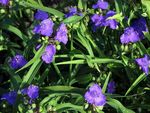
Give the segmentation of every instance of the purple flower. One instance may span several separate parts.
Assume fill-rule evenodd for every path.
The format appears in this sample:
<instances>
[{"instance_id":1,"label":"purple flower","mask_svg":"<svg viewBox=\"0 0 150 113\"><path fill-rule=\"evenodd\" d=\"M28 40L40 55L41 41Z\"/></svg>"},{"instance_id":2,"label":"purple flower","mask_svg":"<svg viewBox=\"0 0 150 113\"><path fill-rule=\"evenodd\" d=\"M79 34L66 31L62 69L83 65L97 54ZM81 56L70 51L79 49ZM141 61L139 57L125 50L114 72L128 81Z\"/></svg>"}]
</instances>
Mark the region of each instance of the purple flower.
<instances>
[{"instance_id":1,"label":"purple flower","mask_svg":"<svg viewBox=\"0 0 150 113\"><path fill-rule=\"evenodd\" d=\"M34 18L37 20L43 20L48 18L48 13L45 12L41 10L38 10L35 14Z\"/></svg>"},{"instance_id":2,"label":"purple flower","mask_svg":"<svg viewBox=\"0 0 150 113\"><path fill-rule=\"evenodd\" d=\"M144 37L143 31L144 32L148 32L148 28L147 27L145 18L141 17L141 18L133 20L131 25L134 29L134 30L138 32L141 39L145 38Z\"/></svg>"},{"instance_id":3,"label":"purple flower","mask_svg":"<svg viewBox=\"0 0 150 113\"><path fill-rule=\"evenodd\" d=\"M102 1L103 0L98 0L97 3L92 6L92 8L97 9L97 8L102 9L108 9L108 5L109 6L108 2Z\"/></svg>"},{"instance_id":4,"label":"purple flower","mask_svg":"<svg viewBox=\"0 0 150 113\"><path fill-rule=\"evenodd\" d=\"M119 23L114 19L108 19L108 18L113 16L117 13L116 12L109 10L111 11L108 11L105 17L105 22L103 24L104 26L108 26L112 29L116 29Z\"/></svg>"},{"instance_id":5,"label":"purple flower","mask_svg":"<svg viewBox=\"0 0 150 113\"><path fill-rule=\"evenodd\" d=\"M94 24L94 25L98 27L103 25L104 21L104 17L102 15L94 14L91 18L91 19Z\"/></svg>"},{"instance_id":6,"label":"purple flower","mask_svg":"<svg viewBox=\"0 0 150 113\"><path fill-rule=\"evenodd\" d=\"M38 98L39 94L39 87L34 85L31 85L28 87L27 94L29 97L29 98L34 99Z\"/></svg>"},{"instance_id":7,"label":"purple flower","mask_svg":"<svg viewBox=\"0 0 150 113\"><path fill-rule=\"evenodd\" d=\"M59 41L60 42L61 42L65 44L67 44L68 40L67 31L68 33L67 28L66 26L63 22L58 29L57 32L55 39Z\"/></svg>"},{"instance_id":8,"label":"purple flower","mask_svg":"<svg viewBox=\"0 0 150 113\"><path fill-rule=\"evenodd\" d=\"M12 58L11 59L9 62L9 63L11 67L11 68L16 69L18 69L24 66L27 62L25 58L23 58L25 57L21 55L17 55Z\"/></svg>"},{"instance_id":9,"label":"purple flower","mask_svg":"<svg viewBox=\"0 0 150 113\"><path fill-rule=\"evenodd\" d=\"M75 7L69 7L68 10L69 8L69 13L68 13L64 16L67 18L77 14L77 8Z\"/></svg>"},{"instance_id":10,"label":"purple flower","mask_svg":"<svg viewBox=\"0 0 150 113\"><path fill-rule=\"evenodd\" d=\"M149 74L149 70L150 58L148 55L146 55L142 58L138 58L135 60L140 67L141 67L143 71L147 76Z\"/></svg>"},{"instance_id":11,"label":"purple flower","mask_svg":"<svg viewBox=\"0 0 150 113\"><path fill-rule=\"evenodd\" d=\"M94 85L90 87L88 91L86 92L84 96L86 101L91 104L95 105L96 106L104 106L106 102L106 98L102 92L101 88L98 84L94 84Z\"/></svg>"},{"instance_id":12,"label":"purple flower","mask_svg":"<svg viewBox=\"0 0 150 113\"><path fill-rule=\"evenodd\" d=\"M141 17L141 18L133 20L133 21L130 27L128 27L123 31L125 32L121 35L120 39L122 44L126 44L130 42L134 42L133 43L138 41L144 38L144 36L143 32L148 32L148 29L146 24L146 20L145 19Z\"/></svg>"},{"instance_id":13,"label":"purple flower","mask_svg":"<svg viewBox=\"0 0 150 113\"><path fill-rule=\"evenodd\" d=\"M30 85L30 86L21 90L21 93L25 95L29 95L27 96L32 100L36 99L37 97L38 99L39 93L39 87L35 85Z\"/></svg>"},{"instance_id":14,"label":"purple flower","mask_svg":"<svg viewBox=\"0 0 150 113\"><path fill-rule=\"evenodd\" d=\"M114 81L110 81L108 84L108 87L107 92L112 94L113 93L115 92L116 85Z\"/></svg>"},{"instance_id":15,"label":"purple flower","mask_svg":"<svg viewBox=\"0 0 150 113\"><path fill-rule=\"evenodd\" d=\"M9 2L9 0L0 0L0 3L3 5L7 5Z\"/></svg>"},{"instance_id":16,"label":"purple flower","mask_svg":"<svg viewBox=\"0 0 150 113\"><path fill-rule=\"evenodd\" d=\"M33 31L35 33L40 34L46 36L51 36L51 35L53 32L53 28L54 24L52 20L50 19L46 19L44 20L38 25L36 25Z\"/></svg>"},{"instance_id":17,"label":"purple flower","mask_svg":"<svg viewBox=\"0 0 150 113\"><path fill-rule=\"evenodd\" d=\"M48 64L52 62L55 54L56 53L56 49L54 45L48 45L45 50L43 54L42 55L42 60L46 63Z\"/></svg>"},{"instance_id":18,"label":"purple flower","mask_svg":"<svg viewBox=\"0 0 150 113\"><path fill-rule=\"evenodd\" d=\"M17 92L15 91L11 91L2 95L1 100L7 100L9 104L14 105L16 101L17 96Z\"/></svg>"},{"instance_id":19,"label":"purple flower","mask_svg":"<svg viewBox=\"0 0 150 113\"><path fill-rule=\"evenodd\" d=\"M135 31L133 27L128 27L123 31L125 32L121 35L120 39L122 44L127 44L131 42L133 42L133 43L138 41L142 39L139 37L139 33L136 31Z\"/></svg>"}]
</instances>

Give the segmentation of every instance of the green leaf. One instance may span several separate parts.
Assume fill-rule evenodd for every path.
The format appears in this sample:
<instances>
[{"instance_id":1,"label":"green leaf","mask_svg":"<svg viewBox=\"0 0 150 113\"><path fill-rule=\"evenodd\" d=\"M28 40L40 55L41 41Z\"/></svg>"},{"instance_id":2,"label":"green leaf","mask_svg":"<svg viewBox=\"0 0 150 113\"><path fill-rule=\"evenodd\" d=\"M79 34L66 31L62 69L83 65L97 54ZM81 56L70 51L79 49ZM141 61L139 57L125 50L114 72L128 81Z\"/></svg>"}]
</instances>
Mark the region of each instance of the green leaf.
<instances>
[{"instance_id":1,"label":"green leaf","mask_svg":"<svg viewBox=\"0 0 150 113\"><path fill-rule=\"evenodd\" d=\"M24 6L28 6L33 8L42 10L49 13L59 17L62 18L64 15L65 14L61 12L52 8L46 7L38 4L34 2L31 2L31 3L23 1L24 2L20 2L20 5Z\"/></svg>"},{"instance_id":2,"label":"green leaf","mask_svg":"<svg viewBox=\"0 0 150 113\"><path fill-rule=\"evenodd\" d=\"M105 58L93 58L95 59L90 59L91 64L92 63L96 63L100 64L105 63L118 63L124 65L122 62L123 61L113 59ZM88 61L81 59L83 60L75 60L62 62L56 63L56 65L60 65L71 64L86 64L87 62Z\"/></svg>"},{"instance_id":3,"label":"green leaf","mask_svg":"<svg viewBox=\"0 0 150 113\"><path fill-rule=\"evenodd\" d=\"M146 9L146 11L148 15L149 19L150 17L150 6L149 8L150 4L150 1L148 0L141 0L142 4Z\"/></svg>"},{"instance_id":4,"label":"green leaf","mask_svg":"<svg viewBox=\"0 0 150 113\"><path fill-rule=\"evenodd\" d=\"M42 64L42 61L39 59L37 59L33 64L28 72L23 78L23 80L20 86L20 88L24 87L26 85L32 84L31 83L37 73L39 69Z\"/></svg>"},{"instance_id":5,"label":"green leaf","mask_svg":"<svg viewBox=\"0 0 150 113\"><path fill-rule=\"evenodd\" d=\"M65 104L60 104L56 106L56 111L59 112L65 112L63 111L70 109L68 110L72 110L79 111L81 113L86 113L83 108L83 106L80 106L74 105L70 103L63 103Z\"/></svg>"},{"instance_id":6,"label":"green leaf","mask_svg":"<svg viewBox=\"0 0 150 113\"><path fill-rule=\"evenodd\" d=\"M135 113L135 112L129 109L128 109L121 104L118 100L114 99L113 99L109 97L107 103L108 104L117 110L118 113Z\"/></svg>"},{"instance_id":7,"label":"green leaf","mask_svg":"<svg viewBox=\"0 0 150 113\"><path fill-rule=\"evenodd\" d=\"M136 45L138 48L141 54L141 55L148 54L148 53L145 47L142 42L137 42Z\"/></svg>"},{"instance_id":8,"label":"green leaf","mask_svg":"<svg viewBox=\"0 0 150 113\"><path fill-rule=\"evenodd\" d=\"M111 73L110 72L107 76L107 77L103 86L102 91L104 94L107 88L108 83L110 78Z\"/></svg>"},{"instance_id":9,"label":"green leaf","mask_svg":"<svg viewBox=\"0 0 150 113\"><path fill-rule=\"evenodd\" d=\"M72 23L76 23L80 21L84 16L80 16L74 15L76 16L72 16L63 20L63 23L68 24Z\"/></svg>"},{"instance_id":10,"label":"green leaf","mask_svg":"<svg viewBox=\"0 0 150 113\"><path fill-rule=\"evenodd\" d=\"M140 75L134 82L130 87L125 94L126 95L127 95L139 84L142 80L146 78L146 75L144 73Z\"/></svg>"},{"instance_id":11,"label":"green leaf","mask_svg":"<svg viewBox=\"0 0 150 113\"><path fill-rule=\"evenodd\" d=\"M47 86L49 87L44 87L40 89L41 93L42 94L46 94L44 95L48 94L59 93L67 93L72 94L73 93L83 95L85 93L85 89L79 88L68 86Z\"/></svg>"},{"instance_id":12,"label":"green leaf","mask_svg":"<svg viewBox=\"0 0 150 113\"><path fill-rule=\"evenodd\" d=\"M28 39L27 36L22 33L19 29L11 25L6 24L2 24L4 25L0 26L1 28L9 31L12 32L18 36L24 41L27 42Z\"/></svg>"},{"instance_id":13,"label":"green leaf","mask_svg":"<svg viewBox=\"0 0 150 113\"><path fill-rule=\"evenodd\" d=\"M148 39L149 42L150 40L150 33L148 32L144 32L144 36Z\"/></svg>"}]
</instances>

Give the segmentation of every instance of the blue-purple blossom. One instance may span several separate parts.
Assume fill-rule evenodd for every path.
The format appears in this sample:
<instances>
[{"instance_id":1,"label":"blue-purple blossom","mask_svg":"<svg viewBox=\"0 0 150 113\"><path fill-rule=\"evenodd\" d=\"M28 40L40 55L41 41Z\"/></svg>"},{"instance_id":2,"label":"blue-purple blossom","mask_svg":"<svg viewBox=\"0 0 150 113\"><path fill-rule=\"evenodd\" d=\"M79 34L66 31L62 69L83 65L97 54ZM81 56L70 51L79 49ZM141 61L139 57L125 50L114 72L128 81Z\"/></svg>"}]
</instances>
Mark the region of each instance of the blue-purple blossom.
<instances>
[{"instance_id":1,"label":"blue-purple blossom","mask_svg":"<svg viewBox=\"0 0 150 113\"><path fill-rule=\"evenodd\" d=\"M39 87L34 85L31 85L28 87L27 94L29 97L29 98L34 99L38 98L39 94Z\"/></svg>"},{"instance_id":2,"label":"blue-purple blossom","mask_svg":"<svg viewBox=\"0 0 150 113\"><path fill-rule=\"evenodd\" d=\"M142 39L139 37L139 33L136 31L135 31L133 27L128 27L123 31L125 32L121 35L120 39L122 44L127 44L131 42L133 43L138 41Z\"/></svg>"},{"instance_id":3,"label":"blue-purple blossom","mask_svg":"<svg viewBox=\"0 0 150 113\"><path fill-rule=\"evenodd\" d=\"M103 16L102 15L94 14L91 18L92 21L96 27L102 26L104 22L105 21Z\"/></svg>"},{"instance_id":4,"label":"blue-purple blossom","mask_svg":"<svg viewBox=\"0 0 150 113\"><path fill-rule=\"evenodd\" d=\"M7 5L9 2L9 0L0 0L0 3L3 5Z\"/></svg>"},{"instance_id":5,"label":"blue-purple blossom","mask_svg":"<svg viewBox=\"0 0 150 113\"><path fill-rule=\"evenodd\" d=\"M148 28L147 27L145 18L141 17L137 19L135 19L133 20L131 26L132 27L133 27L135 31L137 31L141 39L145 38L144 37L143 31L144 32L148 32Z\"/></svg>"},{"instance_id":6,"label":"blue-purple blossom","mask_svg":"<svg viewBox=\"0 0 150 113\"><path fill-rule=\"evenodd\" d=\"M148 55L144 55L144 57L142 58L138 58L135 60L140 67L140 69L141 67L143 71L147 76L149 73L149 69L150 61L150 57Z\"/></svg>"},{"instance_id":7,"label":"blue-purple blossom","mask_svg":"<svg viewBox=\"0 0 150 113\"><path fill-rule=\"evenodd\" d=\"M77 14L77 8L75 7L69 7L68 10L69 8L69 13L65 14L66 19L67 18Z\"/></svg>"},{"instance_id":8,"label":"blue-purple blossom","mask_svg":"<svg viewBox=\"0 0 150 113\"><path fill-rule=\"evenodd\" d=\"M40 24L35 26L33 32L34 30L34 33L40 34L46 36L51 36L53 32L53 28L54 24L52 20L50 19L46 19L44 20L40 23Z\"/></svg>"},{"instance_id":9,"label":"blue-purple blossom","mask_svg":"<svg viewBox=\"0 0 150 113\"><path fill-rule=\"evenodd\" d=\"M52 62L55 54L56 53L56 49L55 45L48 45L45 49L44 53L42 55L42 60L46 63L48 64Z\"/></svg>"},{"instance_id":10,"label":"blue-purple blossom","mask_svg":"<svg viewBox=\"0 0 150 113\"><path fill-rule=\"evenodd\" d=\"M55 39L59 41L60 42L61 42L65 44L67 44L68 40L67 31L68 33L68 31L66 26L63 22L58 29L57 32Z\"/></svg>"},{"instance_id":11,"label":"blue-purple blossom","mask_svg":"<svg viewBox=\"0 0 150 113\"><path fill-rule=\"evenodd\" d=\"M11 91L2 95L1 100L7 100L8 103L12 105L14 105L16 101L17 96L17 92L15 91Z\"/></svg>"},{"instance_id":12,"label":"blue-purple blossom","mask_svg":"<svg viewBox=\"0 0 150 113\"><path fill-rule=\"evenodd\" d=\"M116 89L115 90L116 86L116 85L114 81L111 81L108 83L107 92L111 94L114 93Z\"/></svg>"},{"instance_id":13,"label":"blue-purple blossom","mask_svg":"<svg viewBox=\"0 0 150 113\"><path fill-rule=\"evenodd\" d=\"M107 4L109 3L102 0L98 0L97 3L92 6L93 9L98 9L96 8L101 9L108 9L109 4Z\"/></svg>"},{"instance_id":14,"label":"blue-purple blossom","mask_svg":"<svg viewBox=\"0 0 150 113\"><path fill-rule=\"evenodd\" d=\"M113 16L117 13L115 12L110 10L110 11L107 12L105 17L105 21L104 24L103 22L104 26L108 26L112 29L116 29L117 28L119 23L114 19L108 19L108 18Z\"/></svg>"},{"instance_id":15,"label":"blue-purple blossom","mask_svg":"<svg viewBox=\"0 0 150 113\"><path fill-rule=\"evenodd\" d=\"M122 44L127 44L131 42L134 43L138 41L139 41L144 38L144 36L143 32L148 32L148 29L146 24L146 20L145 19L141 17L141 18L133 20L133 21L130 27L128 27L123 31L125 32L121 35L120 39Z\"/></svg>"},{"instance_id":16,"label":"blue-purple blossom","mask_svg":"<svg viewBox=\"0 0 150 113\"><path fill-rule=\"evenodd\" d=\"M21 55L18 55L14 56L14 57L10 59L9 63L11 67L11 68L16 69L18 69L24 66L27 62L25 58L23 58L25 57Z\"/></svg>"},{"instance_id":17,"label":"blue-purple blossom","mask_svg":"<svg viewBox=\"0 0 150 113\"><path fill-rule=\"evenodd\" d=\"M106 98L102 92L101 87L97 84L93 84L85 94L84 96L86 101L91 104L95 105L96 106L104 106L106 102Z\"/></svg>"},{"instance_id":18,"label":"blue-purple blossom","mask_svg":"<svg viewBox=\"0 0 150 113\"><path fill-rule=\"evenodd\" d=\"M32 100L36 99L37 97L38 99L39 93L39 87L35 85L32 85L28 86L28 87L21 90L21 93L25 95L29 95L27 96Z\"/></svg>"},{"instance_id":19,"label":"blue-purple blossom","mask_svg":"<svg viewBox=\"0 0 150 113\"><path fill-rule=\"evenodd\" d=\"M43 20L48 18L48 13L44 11L40 10L36 10L38 11L36 12L34 18L37 20Z\"/></svg>"}]
</instances>

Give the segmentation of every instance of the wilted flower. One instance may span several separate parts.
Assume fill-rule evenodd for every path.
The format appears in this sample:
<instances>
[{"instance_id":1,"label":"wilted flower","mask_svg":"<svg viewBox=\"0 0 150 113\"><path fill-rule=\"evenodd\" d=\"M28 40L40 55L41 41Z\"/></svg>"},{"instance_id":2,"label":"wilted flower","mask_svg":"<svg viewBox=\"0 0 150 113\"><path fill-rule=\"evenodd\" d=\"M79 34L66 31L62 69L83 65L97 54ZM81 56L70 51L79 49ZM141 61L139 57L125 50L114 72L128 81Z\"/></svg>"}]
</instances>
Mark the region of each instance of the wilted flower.
<instances>
[{"instance_id":1,"label":"wilted flower","mask_svg":"<svg viewBox=\"0 0 150 113\"><path fill-rule=\"evenodd\" d=\"M0 3L3 5L7 5L9 2L9 0L0 0Z\"/></svg>"},{"instance_id":2,"label":"wilted flower","mask_svg":"<svg viewBox=\"0 0 150 113\"><path fill-rule=\"evenodd\" d=\"M42 60L46 63L48 64L52 62L53 60L53 58L56 52L56 48L55 45L48 45L45 50L43 54L42 55Z\"/></svg>"},{"instance_id":3,"label":"wilted flower","mask_svg":"<svg viewBox=\"0 0 150 113\"><path fill-rule=\"evenodd\" d=\"M16 101L17 96L17 92L16 91L13 91L6 93L2 95L1 100L7 100L8 103L12 105L14 105Z\"/></svg>"},{"instance_id":4,"label":"wilted flower","mask_svg":"<svg viewBox=\"0 0 150 113\"><path fill-rule=\"evenodd\" d=\"M138 41L141 40L137 31L135 31L133 27L128 27L123 31L125 32L121 35L120 39L122 44L126 44L130 42L134 42L133 43Z\"/></svg>"},{"instance_id":5,"label":"wilted flower","mask_svg":"<svg viewBox=\"0 0 150 113\"><path fill-rule=\"evenodd\" d=\"M11 67L11 68L16 69L18 69L24 66L27 62L25 58L23 58L25 57L21 55L17 55L12 58L11 59L9 62L9 63Z\"/></svg>"},{"instance_id":6,"label":"wilted flower","mask_svg":"<svg viewBox=\"0 0 150 113\"><path fill-rule=\"evenodd\" d=\"M67 28L66 26L63 22L58 29L57 32L55 39L59 41L60 42L65 43L63 44L67 44L68 38L67 33L67 31L68 33Z\"/></svg>"},{"instance_id":7,"label":"wilted flower","mask_svg":"<svg viewBox=\"0 0 150 113\"><path fill-rule=\"evenodd\" d=\"M143 71L147 76L149 73L149 69L150 61L150 57L147 55L146 55L142 58L138 58L135 60L140 67L141 67Z\"/></svg>"},{"instance_id":8,"label":"wilted flower","mask_svg":"<svg viewBox=\"0 0 150 113\"><path fill-rule=\"evenodd\" d=\"M115 92L116 85L114 81L110 81L108 84L107 92L112 94L113 93Z\"/></svg>"},{"instance_id":9,"label":"wilted flower","mask_svg":"<svg viewBox=\"0 0 150 113\"><path fill-rule=\"evenodd\" d=\"M77 14L77 8L75 7L69 7L68 10L69 8L69 13L68 13L64 16L67 18L72 16L76 14Z\"/></svg>"},{"instance_id":10,"label":"wilted flower","mask_svg":"<svg viewBox=\"0 0 150 113\"><path fill-rule=\"evenodd\" d=\"M97 9L97 8L102 9L108 9L109 4L107 4L109 3L102 0L98 0L97 3L92 6L92 8Z\"/></svg>"},{"instance_id":11,"label":"wilted flower","mask_svg":"<svg viewBox=\"0 0 150 113\"><path fill-rule=\"evenodd\" d=\"M96 106L104 106L106 102L106 98L102 92L101 87L97 84L95 84L91 86L87 92L86 92L84 96L86 101L91 104L95 105Z\"/></svg>"},{"instance_id":12,"label":"wilted flower","mask_svg":"<svg viewBox=\"0 0 150 113\"><path fill-rule=\"evenodd\" d=\"M37 20L43 20L48 18L48 13L44 12L46 11L38 10L35 14L34 18Z\"/></svg>"},{"instance_id":13,"label":"wilted flower","mask_svg":"<svg viewBox=\"0 0 150 113\"><path fill-rule=\"evenodd\" d=\"M46 19L42 21L39 25L35 26L34 31L33 29L34 33L40 34L46 36L51 36L51 35L53 32L53 28L54 24L52 20L50 19Z\"/></svg>"}]
</instances>

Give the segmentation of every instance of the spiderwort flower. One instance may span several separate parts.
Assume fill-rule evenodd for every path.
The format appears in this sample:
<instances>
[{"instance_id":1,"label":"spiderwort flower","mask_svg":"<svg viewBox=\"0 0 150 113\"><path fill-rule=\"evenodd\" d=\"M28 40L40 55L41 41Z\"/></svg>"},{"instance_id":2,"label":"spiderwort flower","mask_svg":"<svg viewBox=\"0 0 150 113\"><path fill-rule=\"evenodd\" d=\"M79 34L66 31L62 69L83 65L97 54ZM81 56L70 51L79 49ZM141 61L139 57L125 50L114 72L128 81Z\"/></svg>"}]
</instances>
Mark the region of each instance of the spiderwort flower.
<instances>
[{"instance_id":1,"label":"spiderwort flower","mask_svg":"<svg viewBox=\"0 0 150 113\"><path fill-rule=\"evenodd\" d=\"M11 67L11 68L16 69L18 69L24 66L27 62L25 58L23 58L25 57L21 55L17 55L12 58L11 59L9 62Z\"/></svg>"},{"instance_id":2,"label":"spiderwort flower","mask_svg":"<svg viewBox=\"0 0 150 113\"><path fill-rule=\"evenodd\" d=\"M15 91L11 91L2 95L1 100L7 100L7 101L10 105L14 105L16 101L17 96L17 92Z\"/></svg>"},{"instance_id":3,"label":"spiderwort flower","mask_svg":"<svg viewBox=\"0 0 150 113\"><path fill-rule=\"evenodd\" d=\"M0 0L0 3L3 5L7 5L9 2L9 0Z\"/></svg>"},{"instance_id":4,"label":"spiderwort flower","mask_svg":"<svg viewBox=\"0 0 150 113\"><path fill-rule=\"evenodd\" d=\"M104 17L102 15L94 14L91 18L92 21L96 27L102 26L104 22Z\"/></svg>"},{"instance_id":5,"label":"spiderwort flower","mask_svg":"<svg viewBox=\"0 0 150 113\"><path fill-rule=\"evenodd\" d=\"M65 44L67 44L68 40L67 31L68 33L67 28L66 26L63 22L58 29L57 32L55 39L59 41L60 42L61 42Z\"/></svg>"},{"instance_id":6,"label":"spiderwort flower","mask_svg":"<svg viewBox=\"0 0 150 113\"><path fill-rule=\"evenodd\" d=\"M107 92L112 94L113 93L115 92L116 85L114 81L110 81L108 84Z\"/></svg>"},{"instance_id":7,"label":"spiderwort flower","mask_svg":"<svg viewBox=\"0 0 150 113\"><path fill-rule=\"evenodd\" d=\"M138 41L142 39L140 38L138 32L133 29L135 28L131 27L127 27L124 31L125 32L121 35L120 39L122 44L128 44L129 42L133 42L133 43Z\"/></svg>"},{"instance_id":8,"label":"spiderwort flower","mask_svg":"<svg viewBox=\"0 0 150 113\"><path fill-rule=\"evenodd\" d=\"M48 18L48 13L46 13L46 12L41 10L37 10L37 12L35 14L34 18L37 20L43 20Z\"/></svg>"},{"instance_id":9,"label":"spiderwort flower","mask_svg":"<svg viewBox=\"0 0 150 113\"><path fill-rule=\"evenodd\" d=\"M69 7L68 10L69 8L69 13L65 14L66 19L67 18L77 14L77 8L75 7Z\"/></svg>"},{"instance_id":10,"label":"spiderwort flower","mask_svg":"<svg viewBox=\"0 0 150 113\"><path fill-rule=\"evenodd\" d=\"M149 68L150 62L150 58L146 53L146 56L145 54L143 58L138 58L135 60L140 67L141 67L143 71L147 76L149 73Z\"/></svg>"},{"instance_id":11,"label":"spiderwort flower","mask_svg":"<svg viewBox=\"0 0 150 113\"><path fill-rule=\"evenodd\" d=\"M91 86L87 92L86 92L84 96L86 101L91 104L95 105L96 106L104 106L106 102L106 98L102 92L101 87L97 84L95 84Z\"/></svg>"},{"instance_id":12,"label":"spiderwort flower","mask_svg":"<svg viewBox=\"0 0 150 113\"><path fill-rule=\"evenodd\" d=\"M108 18L113 16L117 13L115 12L110 10L110 11L107 12L105 18L105 20L103 24L104 26L108 26L112 29L116 29L117 28L119 23L114 19L108 19Z\"/></svg>"},{"instance_id":13,"label":"spiderwort flower","mask_svg":"<svg viewBox=\"0 0 150 113\"><path fill-rule=\"evenodd\" d=\"M141 17L137 19L135 19L133 20L131 25L134 29L134 30L138 32L141 39L145 38L144 37L143 31L144 32L148 32L148 28L147 27L145 18Z\"/></svg>"},{"instance_id":14,"label":"spiderwort flower","mask_svg":"<svg viewBox=\"0 0 150 113\"><path fill-rule=\"evenodd\" d=\"M39 94L39 87L35 85L32 85L28 86L28 87L21 90L21 93L25 95L29 95L27 96L31 99L35 99L38 98Z\"/></svg>"},{"instance_id":15,"label":"spiderwort flower","mask_svg":"<svg viewBox=\"0 0 150 113\"><path fill-rule=\"evenodd\" d=\"M55 45L48 45L45 50L43 54L42 55L42 60L46 63L48 64L52 62L55 54L56 53L56 49Z\"/></svg>"},{"instance_id":16,"label":"spiderwort flower","mask_svg":"<svg viewBox=\"0 0 150 113\"><path fill-rule=\"evenodd\" d=\"M40 24L35 26L33 32L39 34L46 36L51 36L51 35L53 32L53 28L54 24L52 20L50 19L47 19L43 20Z\"/></svg>"},{"instance_id":17,"label":"spiderwort flower","mask_svg":"<svg viewBox=\"0 0 150 113\"><path fill-rule=\"evenodd\" d=\"M109 3L101 0L98 0L97 3L92 6L93 9L98 9L96 8L103 9L108 9L109 4L107 4Z\"/></svg>"}]
</instances>

